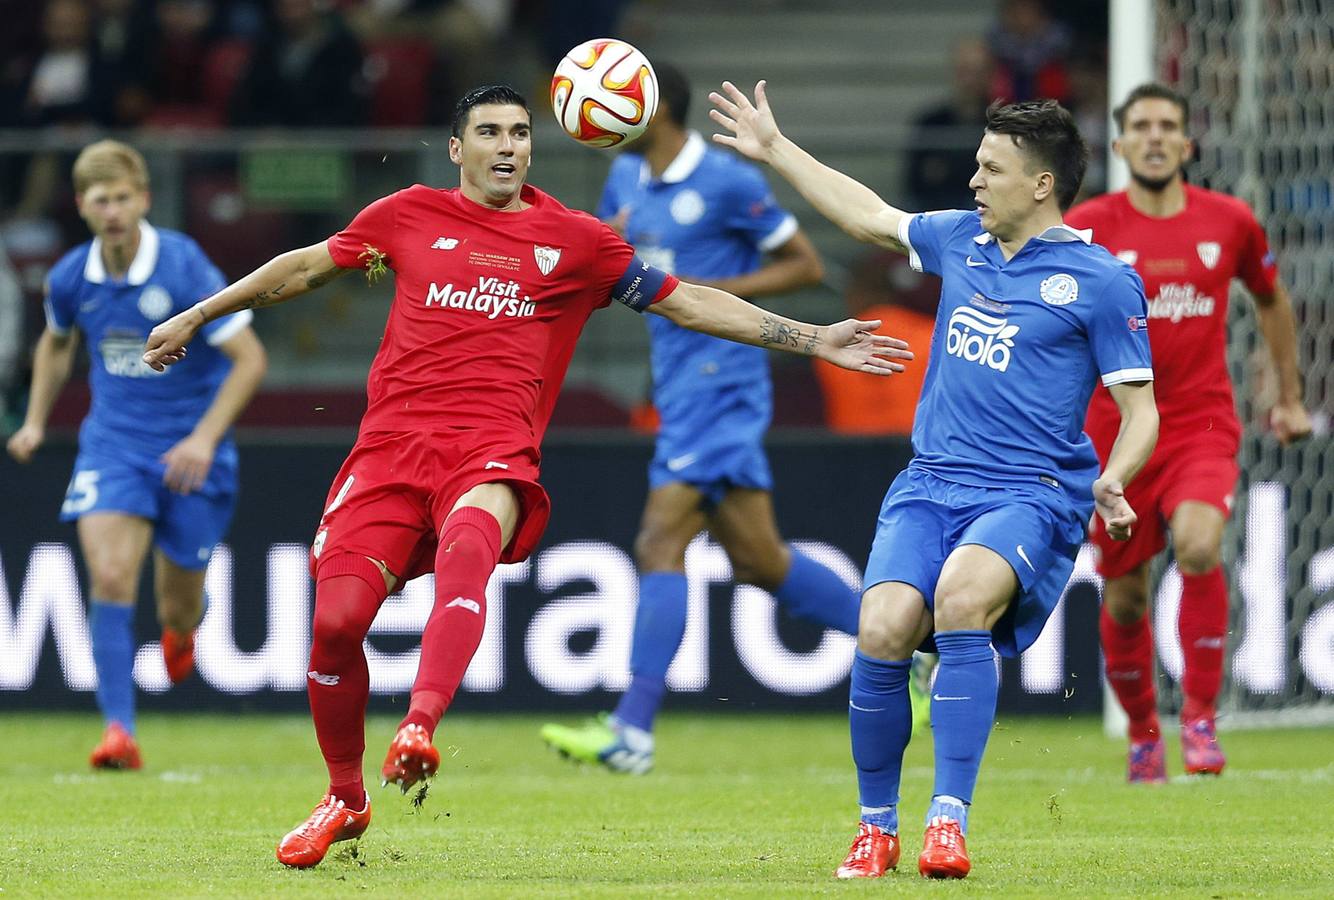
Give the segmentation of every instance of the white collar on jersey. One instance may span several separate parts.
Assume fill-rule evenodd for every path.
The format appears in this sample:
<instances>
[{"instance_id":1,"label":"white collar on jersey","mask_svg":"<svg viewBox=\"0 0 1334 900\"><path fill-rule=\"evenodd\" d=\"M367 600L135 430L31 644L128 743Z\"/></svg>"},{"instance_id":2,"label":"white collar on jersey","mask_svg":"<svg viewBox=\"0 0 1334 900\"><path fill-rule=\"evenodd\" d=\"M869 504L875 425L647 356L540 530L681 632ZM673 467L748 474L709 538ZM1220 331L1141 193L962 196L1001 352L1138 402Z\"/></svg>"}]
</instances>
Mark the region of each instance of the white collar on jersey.
<instances>
[{"instance_id":1,"label":"white collar on jersey","mask_svg":"<svg viewBox=\"0 0 1334 900\"><path fill-rule=\"evenodd\" d=\"M146 220L141 220L139 225L140 233L140 242L136 255L127 272L126 280L129 285L142 285L147 281L155 269L159 253L160 241L158 232ZM84 278L91 283L103 283L108 279L102 256L102 240L94 237L85 266Z\"/></svg>"},{"instance_id":2,"label":"white collar on jersey","mask_svg":"<svg viewBox=\"0 0 1334 900\"><path fill-rule=\"evenodd\" d=\"M1091 244L1093 229L1077 230L1063 223L1056 226L1052 226L1037 236L1038 240L1049 242L1068 242L1081 241L1085 244ZM993 241L994 237L988 231L974 237L974 242L983 246Z\"/></svg>"},{"instance_id":3,"label":"white collar on jersey","mask_svg":"<svg viewBox=\"0 0 1334 900\"><path fill-rule=\"evenodd\" d=\"M663 183L680 183L692 174L702 161L709 146L699 131L690 130L687 136L686 142L673 160L664 171L660 179ZM641 165L640 184L646 184L652 179L648 163L646 159Z\"/></svg>"}]
</instances>

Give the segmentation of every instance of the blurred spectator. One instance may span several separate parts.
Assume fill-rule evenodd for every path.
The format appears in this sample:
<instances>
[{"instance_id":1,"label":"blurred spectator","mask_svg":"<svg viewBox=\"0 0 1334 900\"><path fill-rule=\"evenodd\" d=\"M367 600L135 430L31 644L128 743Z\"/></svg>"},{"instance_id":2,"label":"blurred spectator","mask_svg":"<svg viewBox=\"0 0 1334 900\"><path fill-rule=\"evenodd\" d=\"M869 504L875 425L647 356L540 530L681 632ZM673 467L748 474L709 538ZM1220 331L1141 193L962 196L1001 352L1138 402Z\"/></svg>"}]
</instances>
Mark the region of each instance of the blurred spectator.
<instances>
[{"instance_id":1,"label":"blurred spectator","mask_svg":"<svg viewBox=\"0 0 1334 900\"><path fill-rule=\"evenodd\" d=\"M882 249L864 257L854 271L846 299L850 314L860 319L878 319L883 322L878 332L906 340L916 357L902 373L883 378L868 378L817 360L814 370L823 392L827 424L831 431L842 434L910 434L929 358L941 280L912 270L905 256Z\"/></svg>"},{"instance_id":2,"label":"blurred spectator","mask_svg":"<svg viewBox=\"0 0 1334 900\"><path fill-rule=\"evenodd\" d=\"M153 124L223 125L227 111L219 107L208 94L208 68L217 35L218 10L212 0L158 0L153 25L153 42L147 51L145 83L155 107L152 117Z\"/></svg>"},{"instance_id":3,"label":"blurred spectator","mask_svg":"<svg viewBox=\"0 0 1334 900\"><path fill-rule=\"evenodd\" d=\"M145 86L147 55L153 34L150 0L93 0L92 53L98 65L98 74L92 85L92 105L94 119L103 124L124 126L140 124L149 112L151 101Z\"/></svg>"},{"instance_id":4,"label":"blurred spectator","mask_svg":"<svg viewBox=\"0 0 1334 900\"><path fill-rule=\"evenodd\" d=\"M998 64L994 94L1011 101L1020 101L1043 97L1066 101L1070 92L1066 63L1071 46L1071 36L1068 28L1051 17L1043 0L1003 0L998 19L988 32L987 41Z\"/></svg>"},{"instance_id":5,"label":"blurred spectator","mask_svg":"<svg viewBox=\"0 0 1334 900\"><path fill-rule=\"evenodd\" d=\"M1081 53L1072 61L1069 72L1071 92L1069 106L1079 129L1090 151L1088 167L1076 203L1086 198L1104 193L1107 188L1108 129L1109 113L1107 101L1108 93L1108 78L1105 54L1101 49L1092 49L1085 53Z\"/></svg>"},{"instance_id":6,"label":"blurred spectator","mask_svg":"<svg viewBox=\"0 0 1334 900\"><path fill-rule=\"evenodd\" d=\"M959 42L954 48L952 89L949 99L919 115L914 124L907 169L907 192L914 210L973 208L973 193L968 184L976 169L976 152L985 124L985 111L990 101L995 62L982 39L972 38Z\"/></svg>"},{"instance_id":7,"label":"blurred spectator","mask_svg":"<svg viewBox=\"0 0 1334 900\"><path fill-rule=\"evenodd\" d=\"M529 8L536 7L531 20L537 27L537 35L545 71L551 71L571 48L589 39L616 35L621 18L629 0L542 0L542 2L525 4Z\"/></svg>"},{"instance_id":8,"label":"blurred spectator","mask_svg":"<svg viewBox=\"0 0 1334 900\"><path fill-rule=\"evenodd\" d=\"M363 73L363 50L341 14L318 0L275 0L272 25L258 38L248 69L231 101L231 122L243 126L324 127L353 127L367 122L368 96Z\"/></svg>"},{"instance_id":9,"label":"blurred spectator","mask_svg":"<svg viewBox=\"0 0 1334 900\"><path fill-rule=\"evenodd\" d=\"M94 89L99 73L92 40L92 12L85 0L48 0L42 19L42 40L38 50L16 65L14 79L10 84L12 92L3 105L5 124L22 125L85 124L93 119Z\"/></svg>"}]
</instances>

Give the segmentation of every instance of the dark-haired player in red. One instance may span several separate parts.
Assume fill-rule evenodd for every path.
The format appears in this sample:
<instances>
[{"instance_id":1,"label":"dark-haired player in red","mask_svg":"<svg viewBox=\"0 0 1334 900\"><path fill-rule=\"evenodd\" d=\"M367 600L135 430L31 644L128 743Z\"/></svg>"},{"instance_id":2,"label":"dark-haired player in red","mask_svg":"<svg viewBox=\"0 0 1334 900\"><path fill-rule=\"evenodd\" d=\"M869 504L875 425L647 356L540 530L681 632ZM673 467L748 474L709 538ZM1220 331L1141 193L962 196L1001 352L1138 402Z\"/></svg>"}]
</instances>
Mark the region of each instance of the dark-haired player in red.
<instances>
[{"instance_id":1,"label":"dark-haired player in red","mask_svg":"<svg viewBox=\"0 0 1334 900\"><path fill-rule=\"evenodd\" d=\"M182 358L186 344L204 323L234 310L282 302L354 269L395 270L396 294L368 384L369 404L355 445L335 480L311 550L316 594L308 688L316 735L330 773L330 789L307 820L278 844L278 860L297 868L318 864L333 842L358 837L370 822L369 798L363 787L364 717L369 690L363 640L385 596L410 578L435 571L435 604L423 633L421 658L408 713L389 748L381 777L405 788L434 773L440 763L432 733L460 683L484 630L487 583L496 563L526 559L545 529L550 503L538 480L539 446L579 334L590 314L614 300L665 316L678 325L733 340L822 358L846 368L887 376L911 357L904 342L870 333L881 323L850 320L821 328L771 314L723 291L685 283L636 259L633 248L596 218L570 209L525 183L531 155L531 117L523 98L507 86L488 86L472 91L458 103L448 153L461 170L460 188L444 191L417 185L376 201L328 241L284 254L152 331L143 359L157 370Z\"/></svg>"},{"instance_id":2,"label":"dark-haired player in red","mask_svg":"<svg viewBox=\"0 0 1334 900\"><path fill-rule=\"evenodd\" d=\"M1067 224L1093 230L1093 240L1136 268L1145 285L1160 431L1152 457L1125 494L1141 518L1129 541L1113 542L1096 520L1093 537L1100 551L1099 571L1106 580L1100 629L1109 682L1129 717L1128 779L1132 782L1162 782L1166 777L1163 741L1157 716L1148 607L1150 562L1170 540L1183 583L1178 626L1184 662L1181 732L1185 772L1219 774L1226 763L1215 730L1215 702L1221 686L1228 617L1227 583L1220 564L1221 542L1239 471L1236 461L1241 432L1226 363L1226 321L1230 283L1239 277L1254 298L1259 325L1277 370L1280 396L1269 417L1274 434L1283 445L1309 435L1312 426L1302 402L1293 313L1262 229L1244 201L1185 183L1182 168L1193 154L1186 98L1161 84L1138 86L1114 113L1120 133L1114 148L1127 163L1132 178L1126 191L1094 198L1067 213ZM1099 388L1092 397L1086 428L1104 462L1118 432L1121 418L1107 390Z\"/></svg>"}]
</instances>

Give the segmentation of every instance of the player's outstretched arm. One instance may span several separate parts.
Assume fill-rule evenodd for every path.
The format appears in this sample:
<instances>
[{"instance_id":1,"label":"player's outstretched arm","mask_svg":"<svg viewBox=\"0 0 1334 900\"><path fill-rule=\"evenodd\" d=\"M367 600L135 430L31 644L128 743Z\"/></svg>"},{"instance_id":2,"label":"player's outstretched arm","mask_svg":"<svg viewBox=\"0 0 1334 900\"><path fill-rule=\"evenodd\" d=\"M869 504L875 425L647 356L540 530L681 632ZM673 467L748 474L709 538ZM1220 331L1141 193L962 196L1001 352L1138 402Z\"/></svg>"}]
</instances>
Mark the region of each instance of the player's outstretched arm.
<instances>
[{"instance_id":1,"label":"player's outstretched arm","mask_svg":"<svg viewBox=\"0 0 1334 900\"><path fill-rule=\"evenodd\" d=\"M324 242L284 253L210 297L155 327L149 336L142 360L158 372L183 358L186 346L205 323L240 310L274 305L294 298L319 287L350 271L335 264Z\"/></svg>"},{"instance_id":2,"label":"player's outstretched arm","mask_svg":"<svg viewBox=\"0 0 1334 900\"><path fill-rule=\"evenodd\" d=\"M1278 380L1278 398L1270 413L1270 424L1278 440L1285 445L1308 437L1312 431L1311 419L1303 403L1301 377L1298 369L1295 318L1290 299L1282 282L1276 282L1273 294L1254 296L1258 323L1273 361Z\"/></svg>"},{"instance_id":3,"label":"player's outstretched arm","mask_svg":"<svg viewBox=\"0 0 1334 900\"><path fill-rule=\"evenodd\" d=\"M909 214L886 203L869 188L850 177L821 163L781 133L767 99L766 82L762 80L756 84L754 103L730 82L723 82L722 93L713 92L708 96L716 108L709 111L711 118L731 134L714 134L714 142L730 147L752 159L767 163L795 187L821 214L860 241L877 244L899 252L908 252L898 237L900 220Z\"/></svg>"},{"instance_id":4,"label":"player's outstretched arm","mask_svg":"<svg viewBox=\"0 0 1334 900\"><path fill-rule=\"evenodd\" d=\"M7 450L16 461L27 464L44 441L46 424L56 401L71 372L78 342L77 331L72 330L66 334L60 334L48 328L42 332L35 349L32 377L28 406L22 426L7 441Z\"/></svg>"},{"instance_id":5,"label":"player's outstretched arm","mask_svg":"<svg viewBox=\"0 0 1334 900\"><path fill-rule=\"evenodd\" d=\"M1110 385L1109 390L1122 416L1120 429L1103 471L1092 487L1097 512L1103 519L1109 536L1116 540L1127 540L1138 517L1124 498L1124 488L1149 459L1157 439L1159 420L1151 381Z\"/></svg>"},{"instance_id":6,"label":"player's outstretched arm","mask_svg":"<svg viewBox=\"0 0 1334 900\"><path fill-rule=\"evenodd\" d=\"M847 369L881 375L905 371L903 361L914 359L907 342L872 332L882 324L879 320L861 321L852 319L826 326L817 326L779 316L723 291L683 281L666 297L649 307L649 311L661 315L682 327L738 342L820 358Z\"/></svg>"}]
</instances>

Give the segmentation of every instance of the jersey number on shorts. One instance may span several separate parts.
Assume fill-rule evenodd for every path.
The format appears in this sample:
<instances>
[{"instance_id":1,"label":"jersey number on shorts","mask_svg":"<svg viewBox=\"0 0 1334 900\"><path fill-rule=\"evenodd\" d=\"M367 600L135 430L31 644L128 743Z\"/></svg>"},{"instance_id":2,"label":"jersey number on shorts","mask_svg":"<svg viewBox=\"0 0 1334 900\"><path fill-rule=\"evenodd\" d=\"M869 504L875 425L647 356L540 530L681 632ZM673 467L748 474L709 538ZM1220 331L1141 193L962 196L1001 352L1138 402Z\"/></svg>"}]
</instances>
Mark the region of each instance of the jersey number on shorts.
<instances>
[{"instance_id":1,"label":"jersey number on shorts","mask_svg":"<svg viewBox=\"0 0 1334 900\"><path fill-rule=\"evenodd\" d=\"M62 505L62 514L71 515L77 515L85 512L94 506L98 498L98 492L97 483L101 474L95 470L76 471L68 487L65 499Z\"/></svg>"},{"instance_id":2,"label":"jersey number on shorts","mask_svg":"<svg viewBox=\"0 0 1334 900\"><path fill-rule=\"evenodd\" d=\"M355 475L349 475L331 503L324 512L325 517L340 506L352 488L355 479Z\"/></svg>"}]
</instances>

